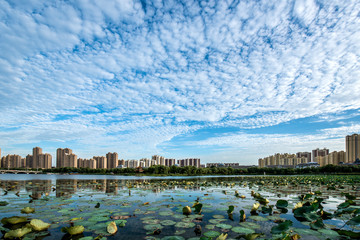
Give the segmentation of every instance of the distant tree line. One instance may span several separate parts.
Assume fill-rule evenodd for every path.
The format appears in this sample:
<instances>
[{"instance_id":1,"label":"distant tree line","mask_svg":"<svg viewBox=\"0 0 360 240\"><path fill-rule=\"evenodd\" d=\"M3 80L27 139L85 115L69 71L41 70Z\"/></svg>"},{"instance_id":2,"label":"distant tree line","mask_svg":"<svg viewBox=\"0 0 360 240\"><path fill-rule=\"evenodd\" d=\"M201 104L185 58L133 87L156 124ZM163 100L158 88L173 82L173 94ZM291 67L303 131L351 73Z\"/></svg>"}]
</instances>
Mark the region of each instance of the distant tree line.
<instances>
[{"instance_id":1,"label":"distant tree line","mask_svg":"<svg viewBox=\"0 0 360 240\"><path fill-rule=\"evenodd\" d=\"M230 167L221 167L199 168L192 166L181 167L175 166L167 167L169 166L156 165L148 168L144 168L142 173L138 173L136 169L132 168L97 169L83 168L69 168L71 167L60 168L44 169L43 173L71 173L94 174L105 174L128 175L140 174L149 175L185 175L189 176L206 175L264 175L262 174L271 175L285 175L308 174L355 174L360 173L360 165L327 165L323 167L301 168L260 168L256 167L235 169Z\"/></svg>"}]
</instances>

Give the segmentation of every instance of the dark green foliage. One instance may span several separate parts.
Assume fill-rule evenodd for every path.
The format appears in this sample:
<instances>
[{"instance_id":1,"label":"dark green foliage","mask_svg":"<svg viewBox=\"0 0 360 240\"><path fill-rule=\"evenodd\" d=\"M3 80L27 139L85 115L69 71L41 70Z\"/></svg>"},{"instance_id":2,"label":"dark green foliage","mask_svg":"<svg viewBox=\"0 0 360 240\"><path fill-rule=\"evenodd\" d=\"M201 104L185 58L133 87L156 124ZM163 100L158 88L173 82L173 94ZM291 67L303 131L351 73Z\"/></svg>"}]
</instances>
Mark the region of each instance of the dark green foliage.
<instances>
[{"instance_id":1,"label":"dark green foliage","mask_svg":"<svg viewBox=\"0 0 360 240\"><path fill-rule=\"evenodd\" d=\"M291 225L292 227L292 221L288 220L285 221L281 223L276 226L272 227L271 232L273 234L279 234L288 230Z\"/></svg>"}]
</instances>

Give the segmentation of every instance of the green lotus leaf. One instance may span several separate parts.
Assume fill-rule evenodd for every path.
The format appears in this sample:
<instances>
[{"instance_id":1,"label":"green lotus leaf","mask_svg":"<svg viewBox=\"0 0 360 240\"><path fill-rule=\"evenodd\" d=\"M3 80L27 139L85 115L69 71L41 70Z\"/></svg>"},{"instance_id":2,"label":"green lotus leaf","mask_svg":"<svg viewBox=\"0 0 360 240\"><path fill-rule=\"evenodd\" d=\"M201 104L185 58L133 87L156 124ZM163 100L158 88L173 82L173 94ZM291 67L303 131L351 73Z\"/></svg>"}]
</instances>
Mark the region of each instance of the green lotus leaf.
<instances>
[{"instance_id":1,"label":"green lotus leaf","mask_svg":"<svg viewBox=\"0 0 360 240\"><path fill-rule=\"evenodd\" d=\"M279 234L284 232L288 230L291 225L292 227L292 221L288 220L287 220L282 223L280 223L276 226L272 227L271 232L273 234Z\"/></svg>"},{"instance_id":2,"label":"green lotus leaf","mask_svg":"<svg viewBox=\"0 0 360 240\"><path fill-rule=\"evenodd\" d=\"M318 232L320 232L322 234L332 237L339 237L339 234L335 231L328 229L319 229Z\"/></svg>"},{"instance_id":3,"label":"green lotus leaf","mask_svg":"<svg viewBox=\"0 0 360 240\"><path fill-rule=\"evenodd\" d=\"M319 219L315 221L310 223L311 230L312 229L316 230L320 229L325 228L325 226L322 220L323 219Z\"/></svg>"},{"instance_id":4,"label":"green lotus leaf","mask_svg":"<svg viewBox=\"0 0 360 240\"><path fill-rule=\"evenodd\" d=\"M177 223L175 221L171 220L164 220L159 223L165 226L169 226L174 225Z\"/></svg>"},{"instance_id":5,"label":"green lotus leaf","mask_svg":"<svg viewBox=\"0 0 360 240\"><path fill-rule=\"evenodd\" d=\"M346 224L349 225L359 225L360 223L360 215L358 216L357 216L349 220Z\"/></svg>"},{"instance_id":6,"label":"green lotus leaf","mask_svg":"<svg viewBox=\"0 0 360 240\"><path fill-rule=\"evenodd\" d=\"M350 237L353 239L359 239L360 237L360 232L355 232L348 230L338 230L337 232L338 234Z\"/></svg>"},{"instance_id":7,"label":"green lotus leaf","mask_svg":"<svg viewBox=\"0 0 360 240\"><path fill-rule=\"evenodd\" d=\"M268 219L264 217L260 216L251 216L248 218L256 221L268 221Z\"/></svg>"},{"instance_id":8,"label":"green lotus leaf","mask_svg":"<svg viewBox=\"0 0 360 240\"><path fill-rule=\"evenodd\" d=\"M21 212L22 213L28 214L33 213L35 212L35 208L27 207L26 207L22 209Z\"/></svg>"},{"instance_id":9,"label":"green lotus leaf","mask_svg":"<svg viewBox=\"0 0 360 240\"><path fill-rule=\"evenodd\" d=\"M311 222L315 221L321 217L315 212L311 212L309 213L304 213L304 217L307 218L305 219Z\"/></svg>"},{"instance_id":10,"label":"green lotus leaf","mask_svg":"<svg viewBox=\"0 0 360 240\"><path fill-rule=\"evenodd\" d=\"M115 222L113 221L109 223L107 227L107 232L113 235L114 234L116 233L118 229Z\"/></svg>"},{"instance_id":11,"label":"green lotus leaf","mask_svg":"<svg viewBox=\"0 0 360 240\"><path fill-rule=\"evenodd\" d=\"M11 239L16 238L20 238L24 236L24 235L29 233L33 230L31 228L27 227L22 227L24 228L20 228L15 230L10 230L9 232L5 233L4 237L5 239L9 238Z\"/></svg>"},{"instance_id":12,"label":"green lotus leaf","mask_svg":"<svg viewBox=\"0 0 360 240\"><path fill-rule=\"evenodd\" d=\"M223 229L231 229L232 227L232 225L219 223L220 224L218 224L215 226Z\"/></svg>"},{"instance_id":13,"label":"green lotus leaf","mask_svg":"<svg viewBox=\"0 0 360 240\"><path fill-rule=\"evenodd\" d=\"M185 238L181 236L168 236L161 238L161 240L185 240Z\"/></svg>"},{"instance_id":14,"label":"green lotus leaf","mask_svg":"<svg viewBox=\"0 0 360 240\"><path fill-rule=\"evenodd\" d=\"M12 225L26 222L28 221L27 217L23 217L13 216L14 217L4 218L1 220L1 223L5 225L8 224L12 224Z\"/></svg>"},{"instance_id":15,"label":"green lotus leaf","mask_svg":"<svg viewBox=\"0 0 360 240\"><path fill-rule=\"evenodd\" d=\"M284 200L278 200L276 204L276 207L280 209L283 209L288 207L288 201Z\"/></svg>"},{"instance_id":16,"label":"green lotus leaf","mask_svg":"<svg viewBox=\"0 0 360 240\"><path fill-rule=\"evenodd\" d=\"M252 229L244 227L233 227L231 230L234 232L242 234L251 234L256 232Z\"/></svg>"},{"instance_id":17,"label":"green lotus leaf","mask_svg":"<svg viewBox=\"0 0 360 240\"><path fill-rule=\"evenodd\" d=\"M254 229L260 229L260 225L256 223L252 222L243 222L239 223L242 227Z\"/></svg>"},{"instance_id":18,"label":"green lotus leaf","mask_svg":"<svg viewBox=\"0 0 360 240\"><path fill-rule=\"evenodd\" d=\"M83 233L85 229L83 226L79 225L75 226L73 226L66 228L67 233L69 233L71 235L75 235Z\"/></svg>"},{"instance_id":19,"label":"green lotus leaf","mask_svg":"<svg viewBox=\"0 0 360 240\"><path fill-rule=\"evenodd\" d=\"M160 229L164 228L163 227L162 225L158 224L150 224L146 225L143 227L144 229L149 231L153 231L159 228Z\"/></svg>"},{"instance_id":20,"label":"green lotus leaf","mask_svg":"<svg viewBox=\"0 0 360 240\"><path fill-rule=\"evenodd\" d=\"M220 233L216 231L207 231L209 232L205 232L203 235L207 237L212 238L220 236Z\"/></svg>"},{"instance_id":21,"label":"green lotus leaf","mask_svg":"<svg viewBox=\"0 0 360 240\"><path fill-rule=\"evenodd\" d=\"M45 230L49 228L51 224L43 222L42 220L37 219L33 219L30 221L30 225L33 230L37 231L41 231Z\"/></svg>"},{"instance_id":22,"label":"green lotus leaf","mask_svg":"<svg viewBox=\"0 0 360 240\"><path fill-rule=\"evenodd\" d=\"M192 222L179 222L175 224L175 227L184 228L190 228L195 227L196 224Z\"/></svg>"},{"instance_id":23,"label":"green lotus leaf","mask_svg":"<svg viewBox=\"0 0 360 240\"><path fill-rule=\"evenodd\" d=\"M7 206L9 203L6 201L0 201L0 206Z\"/></svg>"}]
</instances>

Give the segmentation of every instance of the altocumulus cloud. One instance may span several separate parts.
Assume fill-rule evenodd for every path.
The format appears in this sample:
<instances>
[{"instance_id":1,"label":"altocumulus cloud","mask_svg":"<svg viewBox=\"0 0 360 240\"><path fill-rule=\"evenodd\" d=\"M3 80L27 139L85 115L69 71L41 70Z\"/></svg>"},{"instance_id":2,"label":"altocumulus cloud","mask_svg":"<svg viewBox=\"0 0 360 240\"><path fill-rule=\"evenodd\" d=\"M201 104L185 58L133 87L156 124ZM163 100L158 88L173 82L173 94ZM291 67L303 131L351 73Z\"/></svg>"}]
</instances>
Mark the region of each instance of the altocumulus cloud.
<instances>
[{"instance_id":1,"label":"altocumulus cloud","mask_svg":"<svg viewBox=\"0 0 360 240\"><path fill-rule=\"evenodd\" d=\"M90 146L96 155L109 150L116 150L132 157L160 151L159 145L176 137L206 128L237 127L241 129L253 129L272 126L293 120L315 116L321 116L360 108L360 2L354 1L299 0L295 1L109 1L0 1L0 107L1 111L0 126L0 145L17 150L16 143L40 144L44 142L66 145L71 142L79 144L77 152L86 154ZM252 136L236 135L239 147ZM278 137L269 133L269 139Z\"/></svg>"}]
</instances>

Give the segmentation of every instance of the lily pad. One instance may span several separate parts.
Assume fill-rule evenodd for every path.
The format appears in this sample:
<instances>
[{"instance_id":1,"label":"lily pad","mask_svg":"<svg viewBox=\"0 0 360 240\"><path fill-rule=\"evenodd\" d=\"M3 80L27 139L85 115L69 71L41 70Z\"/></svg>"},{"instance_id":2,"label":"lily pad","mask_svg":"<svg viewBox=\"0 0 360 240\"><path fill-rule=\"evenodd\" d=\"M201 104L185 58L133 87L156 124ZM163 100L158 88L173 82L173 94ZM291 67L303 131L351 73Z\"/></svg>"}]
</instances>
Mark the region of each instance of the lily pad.
<instances>
[{"instance_id":1,"label":"lily pad","mask_svg":"<svg viewBox=\"0 0 360 240\"><path fill-rule=\"evenodd\" d=\"M161 240L185 240L185 238L181 236L168 236L161 238Z\"/></svg>"},{"instance_id":2,"label":"lily pad","mask_svg":"<svg viewBox=\"0 0 360 240\"><path fill-rule=\"evenodd\" d=\"M15 230L10 230L9 232L5 233L4 237L5 239L8 238L12 239L15 238L20 238L24 236L24 235L29 233L33 230L31 228L27 227L22 227L24 228L20 228Z\"/></svg>"},{"instance_id":3,"label":"lily pad","mask_svg":"<svg viewBox=\"0 0 360 240\"><path fill-rule=\"evenodd\" d=\"M203 235L207 237L212 238L220 236L220 233L216 231L207 231L209 232L205 232Z\"/></svg>"},{"instance_id":4,"label":"lily pad","mask_svg":"<svg viewBox=\"0 0 360 240\"><path fill-rule=\"evenodd\" d=\"M219 224L216 225L216 227L224 229L231 229L232 227L232 225L219 223Z\"/></svg>"},{"instance_id":5,"label":"lily pad","mask_svg":"<svg viewBox=\"0 0 360 240\"><path fill-rule=\"evenodd\" d=\"M107 232L113 235L114 234L116 233L118 229L115 222L113 221L114 222L110 222L107 227Z\"/></svg>"},{"instance_id":6,"label":"lily pad","mask_svg":"<svg viewBox=\"0 0 360 240\"><path fill-rule=\"evenodd\" d=\"M242 234L251 234L256 232L252 229L243 227L233 227L231 230L234 232Z\"/></svg>"},{"instance_id":7,"label":"lily pad","mask_svg":"<svg viewBox=\"0 0 360 240\"><path fill-rule=\"evenodd\" d=\"M177 223L175 221L171 220L162 220L164 221L160 221L160 225L161 224L165 226L169 226L174 225Z\"/></svg>"},{"instance_id":8,"label":"lily pad","mask_svg":"<svg viewBox=\"0 0 360 240\"><path fill-rule=\"evenodd\" d=\"M192 222L179 222L175 224L175 227L184 228L190 228L195 227L196 224Z\"/></svg>"},{"instance_id":9,"label":"lily pad","mask_svg":"<svg viewBox=\"0 0 360 240\"><path fill-rule=\"evenodd\" d=\"M32 219L30 222L30 226L31 226L33 230L37 231L41 231L45 230L49 228L51 224L43 222L42 220L38 219Z\"/></svg>"}]
</instances>

